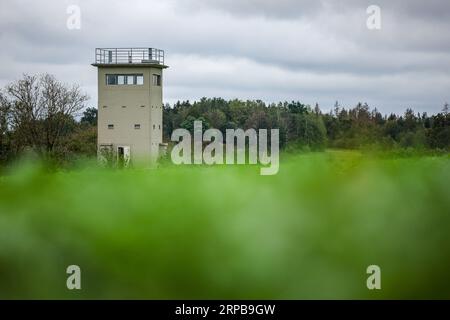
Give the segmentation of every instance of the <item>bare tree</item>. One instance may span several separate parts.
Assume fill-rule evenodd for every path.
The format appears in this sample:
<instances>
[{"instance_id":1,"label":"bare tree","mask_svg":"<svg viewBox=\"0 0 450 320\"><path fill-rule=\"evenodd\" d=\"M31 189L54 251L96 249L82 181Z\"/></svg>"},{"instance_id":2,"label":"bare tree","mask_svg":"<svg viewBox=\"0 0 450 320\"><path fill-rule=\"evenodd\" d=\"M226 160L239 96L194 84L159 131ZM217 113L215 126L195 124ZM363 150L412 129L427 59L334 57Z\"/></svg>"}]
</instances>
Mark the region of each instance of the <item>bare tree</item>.
<instances>
[{"instance_id":1,"label":"bare tree","mask_svg":"<svg viewBox=\"0 0 450 320\"><path fill-rule=\"evenodd\" d=\"M9 144L8 137L8 131L10 111L10 104L8 100L2 91L0 91L0 161L7 159L7 144Z\"/></svg>"},{"instance_id":2,"label":"bare tree","mask_svg":"<svg viewBox=\"0 0 450 320\"><path fill-rule=\"evenodd\" d=\"M7 98L11 107L11 121L18 143L22 146L26 146L31 147L39 153L52 153L57 146L61 143L64 129L73 118L77 116L81 110L85 107L85 103L88 99L87 95L82 93L78 85L69 86L56 80L54 76L45 74L38 77L34 76L24 75L22 79L12 83L6 87Z\"/></svg>"}]
</instances>

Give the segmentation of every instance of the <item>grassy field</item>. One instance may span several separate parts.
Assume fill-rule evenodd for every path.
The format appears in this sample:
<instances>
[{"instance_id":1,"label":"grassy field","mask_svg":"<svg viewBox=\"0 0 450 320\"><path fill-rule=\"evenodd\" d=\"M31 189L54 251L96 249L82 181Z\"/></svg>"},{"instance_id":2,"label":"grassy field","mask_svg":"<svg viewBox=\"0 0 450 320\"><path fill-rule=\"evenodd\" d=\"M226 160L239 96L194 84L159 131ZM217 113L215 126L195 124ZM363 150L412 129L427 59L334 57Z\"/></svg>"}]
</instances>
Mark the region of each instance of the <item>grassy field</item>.
<instances>
[{"instance_id":1,"label":"grassy field","mask_svg":"<svg viewBox=\"0 0 450 320\"><path fill-rule=\"evenodd\" d=\"M187 167L165 166L156 170L135 169L115 171L84 166L72 171L49 172L37 165L21 164L0 176L0 298L145 298L156 299L235 298L282 299L329 298L450 298L450 160L449 156L396 158L392 157L375 158L354 152L329 151L324 153L286 154L282 156L279 174L274 176L259 176L259 166ZM66 287L66 267L72 264L80 265L82 272L82 291L69 291ZM366 286L366 267L372 264L380 265L382 273L382 291L369 291Z\"/></svg>"}]
</instances>

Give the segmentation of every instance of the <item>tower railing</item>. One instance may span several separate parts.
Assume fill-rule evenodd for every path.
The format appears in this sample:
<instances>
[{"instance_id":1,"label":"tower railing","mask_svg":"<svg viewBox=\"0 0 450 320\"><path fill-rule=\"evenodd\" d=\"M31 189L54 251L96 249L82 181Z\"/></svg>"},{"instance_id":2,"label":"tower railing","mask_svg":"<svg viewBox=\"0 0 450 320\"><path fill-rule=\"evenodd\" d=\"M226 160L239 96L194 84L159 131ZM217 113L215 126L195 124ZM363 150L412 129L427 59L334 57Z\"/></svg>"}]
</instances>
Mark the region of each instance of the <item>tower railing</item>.
<instances>
[{"instance_id":1,"label":"tower railing","mask_svg":"<svg viewBox=\"0 0 450 320\"><path fill-rule=\"evenodd\" d=\"M96 48L95 53L95 64L157 64L164 65L164 51L159 49L151 48Z\"/></svg>"}]
</instances>

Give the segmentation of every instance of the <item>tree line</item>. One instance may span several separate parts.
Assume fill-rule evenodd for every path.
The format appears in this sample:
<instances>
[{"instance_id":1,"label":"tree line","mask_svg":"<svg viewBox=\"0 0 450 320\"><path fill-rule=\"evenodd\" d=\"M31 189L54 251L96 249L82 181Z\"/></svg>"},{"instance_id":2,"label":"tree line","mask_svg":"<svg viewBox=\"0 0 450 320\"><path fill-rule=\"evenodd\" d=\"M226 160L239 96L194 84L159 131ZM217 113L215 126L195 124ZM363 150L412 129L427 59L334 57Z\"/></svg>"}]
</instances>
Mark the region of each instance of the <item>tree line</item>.
<instances>
[{"instance_id":1,"label":"tree line","mask_svg":"<svg viewBox=\"0 0 450 320\"><path fill-rule=\"evenodd\" d=\"M266 104L262 101L225 100L221 98L204 98L193 103L186 101L179 101L172 106L166 105L164 109L164 137L167 142L173 130L181 127L192 131L194 120L201 120L206 128L211 127L219 129L224 133L226 129L242 128L267 129L278 128L280 133L280 147L285 148L306 147L313 150L319 150L328 147L354 149L372 147L388 149L399 148L430 149L439 149L447 151L450 149L450 117L448 103L444 105L442 112L435 115L429 115L425 113L416 113L408 107L403 115L392 114L383 116L375 107L371 109L367 103L358 103L355 107L345 108L336 103L330 112L324 113L317 104L313 107L297 101Z\"/></svg>"},{"instance_id":2,"label":"tree line","mask_svg":"<svg viewBox=\"0 0 450 320\"><path fill-rule=\"evenodd\" d=\"M265 104L262 100L227 100L220 98L203 98L196 102L178 101L172 105L166 104L163 110L163 131L164 141L170 141L171 132L178 128L184 128L192 131L194 120L202 120L204 129L216 128L225 133L225 129L279 129L280 147L284 149L292 149L305 148L313 150L321 150L325 148L348 148L352 149L374 147L387 149L406 148L450 151L450 117L448 104L444 105L442 112L432 115L415 113L412 109L408 109L401 115L383 115L375 108L371 108L365 103L359 103L355 106L348 108L341 106L337 102L330 112L322 112L318 104L312 107L297 101ZM86 108L89 97L81 91L80 86L61 83L53 76L46 74L39 76L24 75L22 79L13 82L0 90L0 163L10 162L27 152L31 152L45 159L60 164L82 157L95 157L97 152L97 108Z\"/></svg>"}]
</instances>

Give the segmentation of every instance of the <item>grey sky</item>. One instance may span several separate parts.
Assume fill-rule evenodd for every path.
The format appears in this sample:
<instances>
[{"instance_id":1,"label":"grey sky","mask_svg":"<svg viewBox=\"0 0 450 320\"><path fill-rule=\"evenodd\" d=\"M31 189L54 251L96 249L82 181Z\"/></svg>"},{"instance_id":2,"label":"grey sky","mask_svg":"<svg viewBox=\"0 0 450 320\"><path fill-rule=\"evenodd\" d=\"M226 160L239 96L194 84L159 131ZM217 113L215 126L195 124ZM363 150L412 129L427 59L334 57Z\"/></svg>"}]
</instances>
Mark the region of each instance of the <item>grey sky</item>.
<instances>
[{"instance_id":1,"label":"grey sky","mask_svg":"<svg viewBox=\"0 0 450 320\"><path fill-rule=\"evenodd\" d=\"M3 0L0 4L0 86L20 77L22 73L37 73L48 72L69 83L79 82L91 97L90 104L96 106L96 70L89 64L93 62L95 47L121 47L136 46L160 48L166 50L166 62L170 66L165 75L165 101L194 100L203 96L248 99L261 99L268 102L290 100L298 100L311 104L318 102L323 110L329 110L337 99L344 106L353 106L359 101L366 102L384 112L403 112L406 107L413 107L416 111L439 112L446 101L450 101L450 1L446 0L371 0L323 1L311 0L181 0L149 1L90 0L50 1ZM382 29L376 31L366 29L367 7L372 4L380 5L382 12ZM77 4L81 9L81 30L67 30L67 5Z\"/></svg>"}]
</instances>

